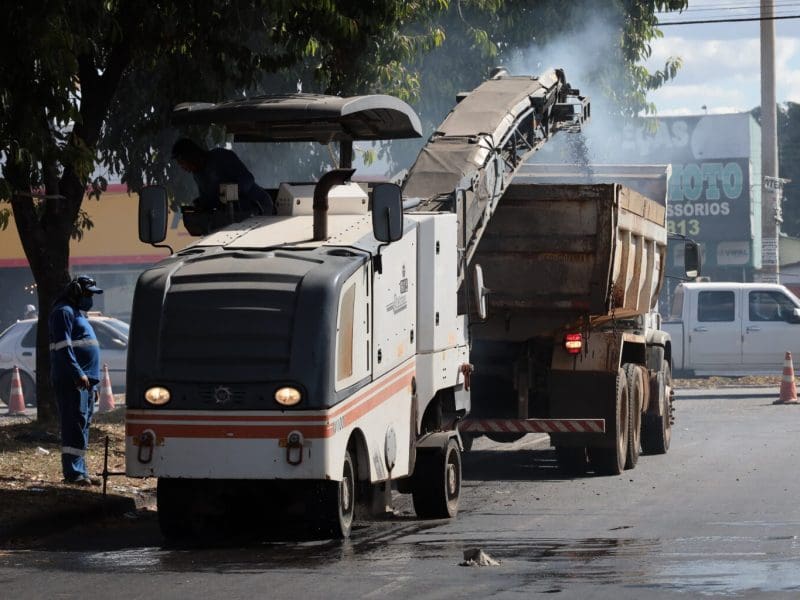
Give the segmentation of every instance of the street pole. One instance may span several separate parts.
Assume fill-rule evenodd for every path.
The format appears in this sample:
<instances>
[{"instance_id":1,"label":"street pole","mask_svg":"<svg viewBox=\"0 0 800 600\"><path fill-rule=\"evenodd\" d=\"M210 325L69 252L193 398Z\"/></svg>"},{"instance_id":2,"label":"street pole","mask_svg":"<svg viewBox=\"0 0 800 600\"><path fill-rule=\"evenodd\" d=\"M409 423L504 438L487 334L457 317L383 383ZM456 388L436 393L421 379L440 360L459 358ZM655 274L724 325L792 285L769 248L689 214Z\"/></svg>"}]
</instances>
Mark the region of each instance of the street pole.
<instances>
[{"instance_id":1,"label":"street pole","mask_svg":"<svg viewBox=\"0 0 800 600\"><path fill-rule=\"evenodd\" d=\"M761 64L762 156L762 207L761 217L762 237L762 267L759 280L766 282L779 283L779 253L780 207L779 203L780 191L778 186L767 184L778 179L777 123L774 62L775 54L775 37L774 0L761 0L761 18L760 25L761 53L760 60Z\"/></svg>"}]
</instances>

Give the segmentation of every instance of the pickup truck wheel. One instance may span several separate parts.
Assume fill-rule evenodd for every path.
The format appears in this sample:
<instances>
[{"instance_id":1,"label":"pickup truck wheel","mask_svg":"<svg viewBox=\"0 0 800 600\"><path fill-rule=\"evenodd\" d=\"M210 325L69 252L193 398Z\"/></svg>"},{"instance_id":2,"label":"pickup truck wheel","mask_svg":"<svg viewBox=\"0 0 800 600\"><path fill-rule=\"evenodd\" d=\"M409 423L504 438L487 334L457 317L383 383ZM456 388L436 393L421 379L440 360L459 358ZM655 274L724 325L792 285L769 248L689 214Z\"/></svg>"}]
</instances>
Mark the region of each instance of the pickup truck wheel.
<instances>
[{"instance_id":1,"label":"pickup truck wheel","mask_svg":"<svg viewBox=\"0 0 800 600\"><path fill-rule=\"evenodd\" d=\"M412 496L415 512L421 518L442 519L455 517L457 513L461 487L462 472L460 451L456 440L450 439L445 448L418 451L412 483Z\"/></svg>"},{"instance_id":2,"label":"pickup truck wheel","mask_svg":"<svg viewBox=\"0 0 800 600\"><path fill-rule=\"evenodd\" d=\"M585 474L588 466L587 459L587 452L585 447L575 447L555 446L557 461L560 469L566 474L572 476L579 476Z\"/></svg>"},{"instance_id":3,"label":"pickup truck wheel","mask_svg":"<svg viewBox=\"0 0 800 600\"><path fill-rule=\"evenodd\" d=\"M632 363L628 363L622 366L625 372L629 398L628 425L629 429L628 436L628 445L626 455L625 469L634 469L638 461L641 449L641 431L642 415L641 411L644 398L644 384L641 367Z\"/></svg>"},{"instance_id":4,"label":"pickup truck wheel","mask_svg":"<svg viewBox=\"0 0 800 600\"><path fill-rule=\"evenodd\" d=\"M350 535L354 516L355 498L355 471L350 451L346 450L345 454L341 481L322 481L321 516L321 530L335 539L347 539Z\"/></svg>"},{"instance_id":5,"label":"pickup truck wheel","mask_svg":"<svg viewBox=\"0 0 800 600\"><path fill-rule=\"evenodd\" d=\"M629 409L630 405L627 384L627 377L624 369L619 369L616 379L615 401L614 414L607 416L606 421L609 432L615 441L614 446L610 448L602 447L592 447L588 449L590 463L598 475L618 475L622 473L625 467L628 446L629 416Z\"/></svg>"},{"instance_id":6,"label":"pickup truck wheel","mask_svg":"<svg viewBox=\"0 0 800 600\"><path fill-rule=\"evenodd\" d=\"M665 454L669 449L671 438L671 416L673 397L672 377L670 364L665 360L657 377L658 381L658 407L660 414L645 414L642 426L642 449L647 454Z\"/></svg>"}]
</instances>

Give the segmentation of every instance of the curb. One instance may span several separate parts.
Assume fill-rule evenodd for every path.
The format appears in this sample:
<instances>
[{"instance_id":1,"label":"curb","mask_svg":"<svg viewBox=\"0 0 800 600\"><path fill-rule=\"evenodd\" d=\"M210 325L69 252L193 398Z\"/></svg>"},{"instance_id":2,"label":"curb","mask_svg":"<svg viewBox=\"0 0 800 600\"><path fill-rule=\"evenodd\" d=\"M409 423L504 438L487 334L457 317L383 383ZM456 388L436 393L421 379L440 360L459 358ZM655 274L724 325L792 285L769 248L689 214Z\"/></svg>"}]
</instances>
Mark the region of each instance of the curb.
<instances>
[{"instance_id":1,"label":"curb","mask_svg":"<svg viewBox=\"0 0 800 600\"><path fill-rule=\"evenodd\" d=\"M675 390L675 400L682 400L716 399L725 398L749 399L770 398L777 398L778 394L778 387L770 386L738 386L726 388L725 387L709 388L679 388Z\"/></svg>"},{"instance_id":2,"label":"curb","mask_svg":"<svg viewBox=\"0 0 800 600\"><path fill-rule=\"evenodd\" d=\"M42 536L61 532L79 524L83 524L110 516L117 516L136 510L137 506L134 498L116 495L107 495L104 501L102 494L86 491L97 498L81 498L79 505L66 507L14 523L0 524L0 546L4 546L16 540Z\"/></svg>"}]
</instances>

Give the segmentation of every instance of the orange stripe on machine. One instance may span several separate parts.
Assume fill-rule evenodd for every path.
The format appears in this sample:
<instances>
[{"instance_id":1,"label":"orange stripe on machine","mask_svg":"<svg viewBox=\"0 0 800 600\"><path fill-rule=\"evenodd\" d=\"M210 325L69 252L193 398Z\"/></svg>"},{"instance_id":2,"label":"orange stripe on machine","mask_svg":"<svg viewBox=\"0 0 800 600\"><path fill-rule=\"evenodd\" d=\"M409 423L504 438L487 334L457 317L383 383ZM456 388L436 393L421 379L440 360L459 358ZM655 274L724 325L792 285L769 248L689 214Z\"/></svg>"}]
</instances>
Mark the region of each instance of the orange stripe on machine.
<instances>
[{"instance_id":1,"label":"orange stripe on machine","mask_svg":"<svg viewBox=\"0 0 800 600\"><path fill-rule=\"evenodd\" d=\"M283 439L292 431L300 431L305 438L328 438L344 427L350 425L382 404L409 385L415 374L415 365L411 363L388 376L329 411L320 411L313 414L281 415L249 414L222 414L218 411L199 411L188 414L184 411L146 411L130 410L126 416L126 435L137 437L149 428L155 430L159 438L173 437L184 438L231 438L254 439Z\"/></svg>"}]
</instances>

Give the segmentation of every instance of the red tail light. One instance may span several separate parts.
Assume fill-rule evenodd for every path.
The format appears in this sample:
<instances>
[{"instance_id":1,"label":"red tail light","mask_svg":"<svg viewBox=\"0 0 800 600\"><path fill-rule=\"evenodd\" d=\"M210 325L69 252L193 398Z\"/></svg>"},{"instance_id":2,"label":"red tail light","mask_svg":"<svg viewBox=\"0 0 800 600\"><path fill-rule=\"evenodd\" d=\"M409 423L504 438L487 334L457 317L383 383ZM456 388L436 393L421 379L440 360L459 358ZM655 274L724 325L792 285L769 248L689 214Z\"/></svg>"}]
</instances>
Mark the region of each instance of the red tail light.
<instances>
[{"instance_id":1,"label":"red tail light","mask_svg":"<svg viewBox=\"0 0 800 600\"><path fill-rule=\"evenodd\" d=\"M579 333L567 333L564 338L564 347L568 354L580 354L582 347L582 335Z\"/></svg>"}]
</instances>

